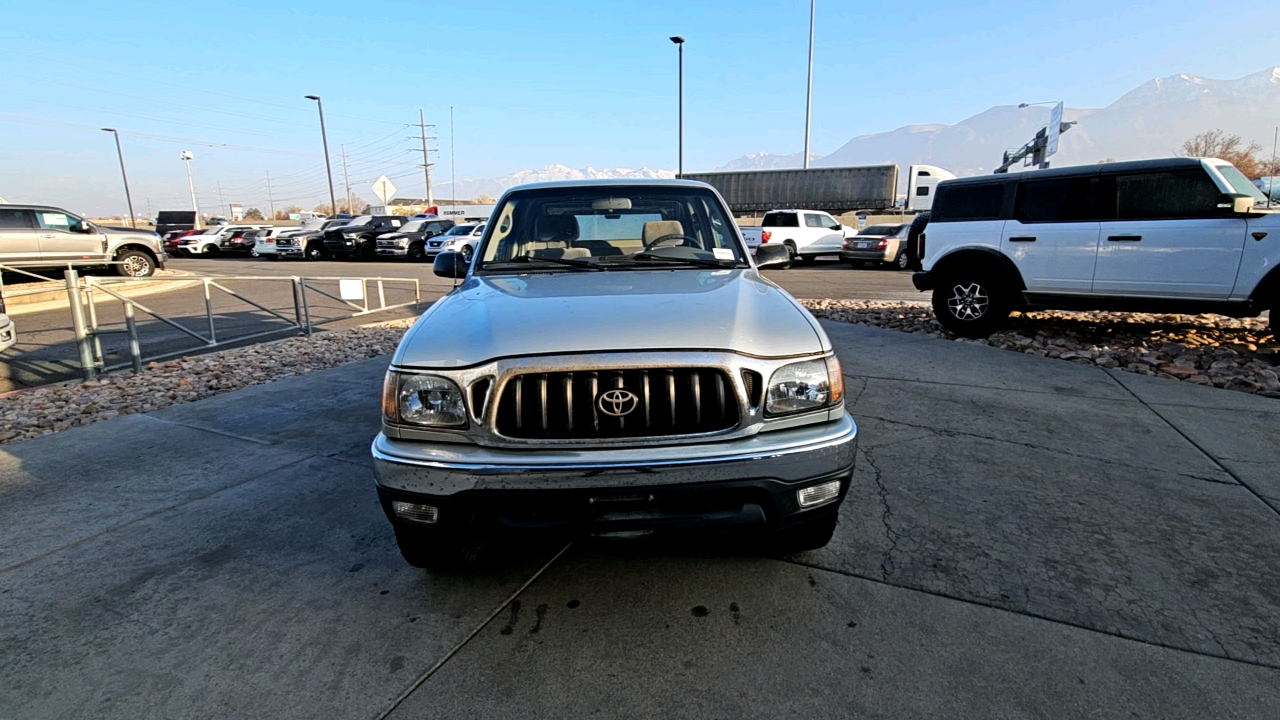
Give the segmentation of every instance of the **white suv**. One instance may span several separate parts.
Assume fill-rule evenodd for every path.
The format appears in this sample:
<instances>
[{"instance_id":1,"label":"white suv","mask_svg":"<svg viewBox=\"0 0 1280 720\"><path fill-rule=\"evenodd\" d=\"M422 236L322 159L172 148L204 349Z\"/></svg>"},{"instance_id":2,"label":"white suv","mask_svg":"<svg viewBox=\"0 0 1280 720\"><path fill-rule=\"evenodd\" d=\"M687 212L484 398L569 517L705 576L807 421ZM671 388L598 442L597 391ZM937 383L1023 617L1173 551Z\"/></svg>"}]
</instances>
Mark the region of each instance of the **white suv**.
<instances>
[{"instance_id":1,"label":"white suv","mask_svg":"<svg viewBox=\"0 0 1280 720\"><path fill-rule=\"evenodd\" d=\"M982 337L996 330L1011 311L1025 309L1109 310L1144 312L1216 313L1236 317L1253 317L1280 305L1280 215L1264 209L1266 198L1229 162L1210 158L1176 158L1104 164L951 180L939 184L930 219L914 250L924 270L912 276L917 290L931 290L935 313L941 325L961 336Z\"/></svg>"},{"instance_id":2,"label":"white suv","mask_svg":"<svg viewBox=\"0 0 1280 720\"><path fill-rule=\"evenodd\" d=\"M808 210L772 210L763 215L760 227L743 227L741 230L749 250L753 252L762 244L780 244L786 247L792 259L810 263L820 255L838 255L844 248L844 240L857 234L857 230L843 225L827 212Z\"/></svg>"}]
</instances>

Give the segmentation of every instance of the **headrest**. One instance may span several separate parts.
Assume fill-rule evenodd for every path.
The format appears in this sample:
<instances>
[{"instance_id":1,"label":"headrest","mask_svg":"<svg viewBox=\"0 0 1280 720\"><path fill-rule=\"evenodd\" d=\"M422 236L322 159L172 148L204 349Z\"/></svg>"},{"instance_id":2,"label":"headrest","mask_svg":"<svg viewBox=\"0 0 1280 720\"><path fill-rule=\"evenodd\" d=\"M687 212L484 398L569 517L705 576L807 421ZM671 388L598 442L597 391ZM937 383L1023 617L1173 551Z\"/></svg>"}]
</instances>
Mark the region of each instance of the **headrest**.
<instances>
[{"instance_id":1,"label":"headrest","mask_svg":"<svg viewBox=\"0 0 1280 720\"><path fill-rule=\"evenodd\" d=\"M571 215L545 215L537 218L535 235L538 242L570 242L579 238L579 226L576 218Z\"/></svg>"},{"instance_id":2,"label":"headrest","mask_svg":"<svg viewBox=\"0 0 1280 720\"><path fill-rule=\"evenodd\" d=\"M590 251L585 248L545 248L533 250L531 254L536 258L544 258L577 259L592 257Z\"/></svg>"},{"instance_id":3,"label":"headrest","mask_svg":"<svg viewBox=\"0 0 1280 720\"><path fill-rule=\"evenodd\" d=\"M644 224L642 232L642 241L646 245L662 237L672 235L685 235L684 230L681 222L673 220L664 220L660 221L651 221Z\"/></svg>"}]
</instances>

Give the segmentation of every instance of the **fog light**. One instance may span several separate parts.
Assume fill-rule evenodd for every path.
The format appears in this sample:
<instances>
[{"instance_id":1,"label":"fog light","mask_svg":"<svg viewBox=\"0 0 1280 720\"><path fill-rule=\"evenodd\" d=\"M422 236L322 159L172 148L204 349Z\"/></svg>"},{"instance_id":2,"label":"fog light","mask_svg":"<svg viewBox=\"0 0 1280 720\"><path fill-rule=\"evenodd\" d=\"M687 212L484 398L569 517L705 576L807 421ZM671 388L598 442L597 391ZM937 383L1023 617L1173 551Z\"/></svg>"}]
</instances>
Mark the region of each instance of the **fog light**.
<instances>
[{"instance_id":1,"label":"fog light","mask_svg":"<svg viewBox=\"0 0 1280 720\"><path fill-rule=\"evenodd\" d=\"M797 490L797 500L800 507L805 508L811 507L825 503L837 497L840 490L841 481L837 480Z\"/></svg>"},{"instance_id":2,"label":"fog light","mask_svg":"<svg viewBox=\"0 0 1280 720\"><path fill-rule=\"evenodd\" d=\"M439 514L438 508L433 506L399 501L392 501L393 512L402 519L425 524L433 524L437 522Z\"/></svg>"}]
</instances>

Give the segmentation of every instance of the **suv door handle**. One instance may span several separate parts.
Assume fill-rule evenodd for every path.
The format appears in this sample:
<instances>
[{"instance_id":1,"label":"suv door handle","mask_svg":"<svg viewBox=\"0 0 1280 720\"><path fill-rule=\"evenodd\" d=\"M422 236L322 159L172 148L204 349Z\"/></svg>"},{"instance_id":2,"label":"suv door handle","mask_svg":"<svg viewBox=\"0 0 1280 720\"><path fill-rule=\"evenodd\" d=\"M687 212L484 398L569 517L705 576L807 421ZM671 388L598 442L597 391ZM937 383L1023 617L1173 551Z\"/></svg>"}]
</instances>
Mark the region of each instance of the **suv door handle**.
<instances>
[{"instance_id":1,"label":"suv door handle","mask_svg":"<svg viewBox=\"0 0 1280 720\"><path fill-rule=\"evenodd\" d=\"M1037 237L1030 236L1012 236L1008 238L1008 242L1035 242Z\"/></svg>"},{"instance_id":2,"label":"suv door handle","mask_svg":"<svg viewBox=\"0 0 1280 720\"><path fill-rule=\"evenodd\" d=\"M1143 236L1137 235L1115 235L1108 237L1108 241L1125 241L1136 242L1141 240Z\"/></svg>"},{"instance_id":3,"label":"suv door handle","mask_svg":"<svg viewBox=\"0 0 1280 720\"><path fill-rule=\"evenodd\" d=\"M57 235L55 234L50 233L46 234L41 234L38 236L42 239L53 239L57 237Z\"/></svg>"}]
</instances>

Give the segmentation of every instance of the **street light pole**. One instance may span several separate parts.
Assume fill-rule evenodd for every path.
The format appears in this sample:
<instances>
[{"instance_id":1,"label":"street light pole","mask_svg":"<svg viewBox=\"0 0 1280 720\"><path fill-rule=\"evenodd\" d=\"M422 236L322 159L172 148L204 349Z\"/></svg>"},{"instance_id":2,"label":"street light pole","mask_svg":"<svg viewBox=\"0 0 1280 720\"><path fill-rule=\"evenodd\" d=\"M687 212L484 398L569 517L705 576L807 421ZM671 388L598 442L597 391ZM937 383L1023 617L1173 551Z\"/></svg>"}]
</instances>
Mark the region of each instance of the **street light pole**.
<instances>
[{"instance_id":1,"label":"street light pole","mask_svg":"<svg viewBox=\"0 0 1280 720\"><path fill-rule=\"evenodd\" d=\"M683 176L683 46L685 39L681 36L673 36L669 39L678 46L678 164L678 170L677 177Z\"/></svg>"},{"instance_id":2,"label":"street light pole","mask_svg":"<svg viewBox=\"0 0 1280 720\"><path fill-rule=\"evenodd\" d=\"M315 95L309 95L304 98L316 101L318 108L326 166L331 204L331 215L337 215L336 197L334 191L332 172L327 144L327 136L324 119L322 102L320 97Z\"/></svg>"},{"instance_id":3,"label":"street light pole","mask_svg":"<svg viewBox=\"0 0 1280 720\"><path fill-rule=\"evenodd\" d=\"M809 47L808 66L808 80L806 100L806 109L805 132L803 156L803 168L808 169L810 165L810 144L812 100L813 61L814 55L814 34L816 10L816 0L811 0L811 13Z\"/></svg>"},{"instance_id":4,"label":"street light pole","mask_svg":"<svg viewBox=\"0 0 1280 720\"><path fill-rule=\"evenodd\" d=\"M193 158L193 153L185 150L180 152L180 159L186 163L190 194L192 203L193 211L195 215L194 220L194 229L198 230L201 229L200 214L198 208L196 196L192 176L190 162Z\"/></svg>"},{"instance_id":5,"label":"street light pole","mask_svg":"<svg viewBox=\"0 0 1280 720\"><path fill-rule=\"evenodd\" d=\"M130 227L136 228L136 218L133 210L122 151L119 135L117 130L113 128L102 128L103 131L112 133L114 137L117 148L129 213L130 219Z\"/></svg>"}]
</instances>

